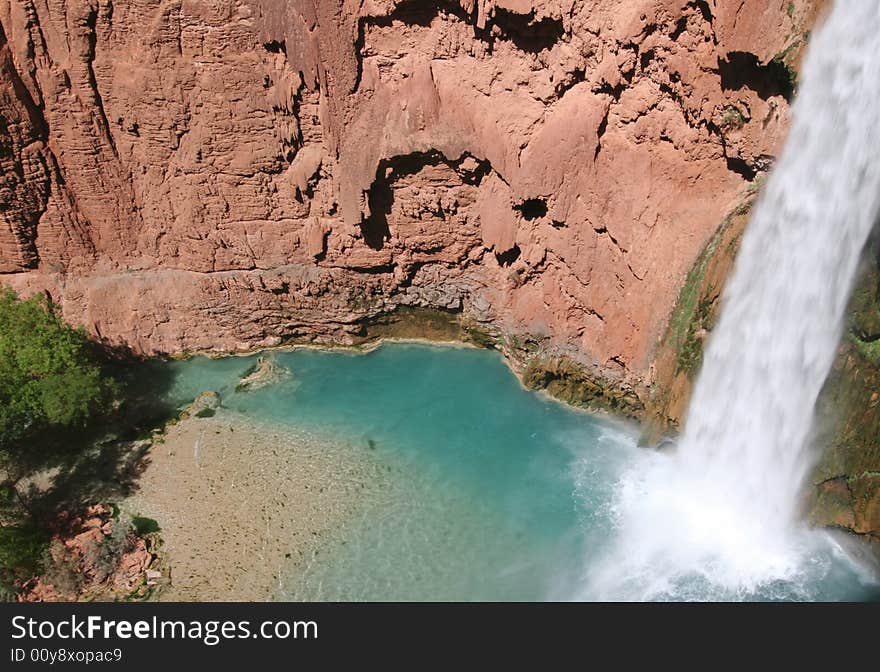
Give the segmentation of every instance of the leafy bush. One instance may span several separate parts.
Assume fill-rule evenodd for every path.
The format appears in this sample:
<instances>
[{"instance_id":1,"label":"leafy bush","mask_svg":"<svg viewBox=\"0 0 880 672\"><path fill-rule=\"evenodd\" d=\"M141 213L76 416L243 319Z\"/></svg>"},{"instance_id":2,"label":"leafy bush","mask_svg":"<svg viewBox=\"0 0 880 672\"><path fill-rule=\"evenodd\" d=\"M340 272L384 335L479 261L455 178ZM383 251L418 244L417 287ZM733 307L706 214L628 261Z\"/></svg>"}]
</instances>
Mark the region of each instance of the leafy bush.
<instances>
[{"instance_id":1,"label":"leafy bush","mask_svg":"<svg viewBox=\"0 0 880 672\"><path fill-rule=\"evenodd\" d=\"M147 517L135 516L132 519L131 523L137 536L142 536L160 531L160 527L156 520Z\"/></svg>"},{"instance_id":2,"label":"leafy bush","mask_svg":"<svg viewBox=\"0 0 880 672\"><path fill-rule=\"evenodd\" d=\"M738 129L745 125L746 119L745 115L741 109L733 105L729 105L724 110L721 120L721 125L726 128L729 127Z\"/></svg>"},{"instance_id":3,"label":"leafy bush","mask_svg":"<svg viewBox=\"0 0 880 672\"><path fill-rule=\"evenodd\" d=\"M0 287L0 480L0 594L5 595L17 591L21 583L45 568L49 536L19 491L18 484L24 476L49 465L43 458L59 448L66 450L77 442L71 441L70 430L83 427L93 415L107 407L116 388L111 378L104 376L85 334L81 329L73 329L62 320L57 307L43 294L22 301L12 290Z\"/></svg>"},{"instance_id":4,"label":"leafy bush","mask_svg":"<svg viewBox=\"0 0 880 672\"><path fill-rule=\"evenodd\" d=\"M82 330L70 328L58 315L57 307L42 294L22 301L10 289L0 289L0 449L7 453L16 442L47 428L70 428L84 425L91 415L105 407L113 390L113 382L102 375L101 369L92 356L87 338Z\"/></svg>"},{"instance_id":5,"label":"leafy bush","mask_svg":"<svg viewBox=\"0 0 880 672\"><path fill-rule=\"evenodd\" d=\"M5 594L7 591L16 592L19 586L42 568L42 562L48 545L46 536L41 529L30 523L22 523L11 525L3 525L0 529L0 587Z\"/></svg>"}]
</instances>

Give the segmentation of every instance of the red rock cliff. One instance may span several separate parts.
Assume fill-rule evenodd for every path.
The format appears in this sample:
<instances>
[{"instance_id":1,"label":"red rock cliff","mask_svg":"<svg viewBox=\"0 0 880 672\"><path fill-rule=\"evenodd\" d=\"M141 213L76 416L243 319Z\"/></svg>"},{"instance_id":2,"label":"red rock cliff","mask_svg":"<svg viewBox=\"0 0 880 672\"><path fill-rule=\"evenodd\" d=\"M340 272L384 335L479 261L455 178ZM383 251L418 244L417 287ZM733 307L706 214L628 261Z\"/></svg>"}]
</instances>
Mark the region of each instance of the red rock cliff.
<instances>
[{"instance_id":1,"label":"red rock cliff","mask_svg":"<svg viewBox=\"0 0 880 672\"><path fill-rule=\"evenodd\" d=\"M83 323L101 339L149 353L245 348L296 336L344 340L364 317L405 305L451 308L509 333L530 335L585 362L638 377L645 374L684 277L701 249L756 175L769 166L783 139L792 87L785 62L803 41L820 0L458 0L0 0L0 281L24 291L48 290L73 322Z\"/></svg>"}]
</instances>

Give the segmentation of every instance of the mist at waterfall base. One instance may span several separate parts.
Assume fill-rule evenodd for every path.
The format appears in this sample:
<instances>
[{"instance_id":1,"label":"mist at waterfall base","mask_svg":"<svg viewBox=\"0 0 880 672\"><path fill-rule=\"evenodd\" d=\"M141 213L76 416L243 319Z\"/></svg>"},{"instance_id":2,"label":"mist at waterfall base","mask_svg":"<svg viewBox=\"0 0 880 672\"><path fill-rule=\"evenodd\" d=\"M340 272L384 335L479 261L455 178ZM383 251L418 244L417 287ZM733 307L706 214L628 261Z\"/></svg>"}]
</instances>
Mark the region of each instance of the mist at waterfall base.
<instances>
[{"instance_id":1,"label":"mist at waterfall base","mask_svg":"<svg viewBox=\"0 0 880 672\"><path fill-rule=\"evenodd\" d=\"M183 404L207 388L219 391L224 403L217 416L227 422L252 423L282 435L285 426L321 438L327 450L337 451L340 465L366 455L378 465L379 481L365 483L366 505L334 532L316 555L279 576L276 598L296 600L569 600L600 595L614 599L628 597L592 583L589 569L622 539L619 491L629 472L641 470L661 456L637 445L638 430L630 425L576 410L522 387L496 351L408 344L388 344L368 354L333 351L298 350L267 355L291 373L277 383L253 392L235 393L236 383L255 361L255 356L214 360L200 357L166 364L174 372L169 398ZM765 585L738 596L759 599L870 599L875 596L850 564L827 545L816 549L813 572ZM721 588L683 579L680 592L652 597L711 599L727 598ZM309 533L294 519L277 534Z\"/></svg>"},{"instance_id":2,"label":"mist at waterfall base","mask_svg":"<svg viewBox=\"0 0 880 672\"><path fill-rule=\"evenodd\" d=\"M676 455L639 458L622 477L614 506L618 538L602 558L589 566L582 597L620 599L701 598L709 595L724 599L785 595L795 586L805 586L828 569L829 537L805 529L799 494L816 455L809 442L815 403L835 357L849 294L863 248L878 217L880 183L880 4L858 0L838 0L825 23L812 39L804 65L788 141L746 229L734 272L724 294L719 323L711 336Z\"/></svg>"}]
</instances>

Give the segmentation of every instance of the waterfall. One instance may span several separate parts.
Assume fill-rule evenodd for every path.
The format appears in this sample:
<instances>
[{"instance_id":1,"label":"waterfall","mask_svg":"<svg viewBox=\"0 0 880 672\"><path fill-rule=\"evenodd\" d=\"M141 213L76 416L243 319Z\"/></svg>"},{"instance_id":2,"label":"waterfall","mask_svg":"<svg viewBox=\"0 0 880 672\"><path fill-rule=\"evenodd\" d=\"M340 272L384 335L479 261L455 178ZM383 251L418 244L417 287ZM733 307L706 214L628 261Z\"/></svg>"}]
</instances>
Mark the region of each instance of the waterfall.
<instances>
[{"instance_id":1,"label":"waterfall","mask_svg":"<svg viewBox=\"0 0 880 672\"><path fill-rule=\"evenodd\" d=\"M709 341L676 454L649 454L622 476L613 510L617 537L611 551L589 567L585 597L594 599L733 598L770 595L780 582L796 583L808 573L822 571L815 548L825 540L801 524L800 493L814 459L809 443L815 403L835 357L849 295L861 254L880 209L880 3L861 0L837 0L827 20L814 35L806 56L787 143L748 224L734 270L724 294L720 319Z\"/></svg>"}]
</instances>

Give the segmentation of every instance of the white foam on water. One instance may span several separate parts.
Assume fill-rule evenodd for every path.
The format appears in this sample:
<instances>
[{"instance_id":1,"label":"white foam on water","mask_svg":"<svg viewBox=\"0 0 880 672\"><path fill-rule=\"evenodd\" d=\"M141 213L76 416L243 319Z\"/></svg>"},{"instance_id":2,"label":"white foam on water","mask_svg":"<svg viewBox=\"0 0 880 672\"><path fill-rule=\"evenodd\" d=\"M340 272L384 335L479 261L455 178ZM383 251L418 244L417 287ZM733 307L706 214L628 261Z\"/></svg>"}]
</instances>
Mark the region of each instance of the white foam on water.
<instances>
[{"instance_id":1,"label":"white foam on water","mask_svg":"<svg viewBox=\"0 0 880 672\"><path fill-rule=\"evenodd\" d=\"M720 320L709 342L676 454L645 453L621 476L610 514L617 530L609 552L589 561L580 599L731 599L774 596L783 583L786 596L808 599L810 582L829 570L828 537L808 531L800 520L799 493L814 460L809 441L815 403L835 357L846 307L861 255L880 207L880 3L861 0L837 0L829 16L813 37L805 59L788 141L747 226L734 270L724 294Z\"/></svg>"}]
</instances>

